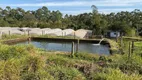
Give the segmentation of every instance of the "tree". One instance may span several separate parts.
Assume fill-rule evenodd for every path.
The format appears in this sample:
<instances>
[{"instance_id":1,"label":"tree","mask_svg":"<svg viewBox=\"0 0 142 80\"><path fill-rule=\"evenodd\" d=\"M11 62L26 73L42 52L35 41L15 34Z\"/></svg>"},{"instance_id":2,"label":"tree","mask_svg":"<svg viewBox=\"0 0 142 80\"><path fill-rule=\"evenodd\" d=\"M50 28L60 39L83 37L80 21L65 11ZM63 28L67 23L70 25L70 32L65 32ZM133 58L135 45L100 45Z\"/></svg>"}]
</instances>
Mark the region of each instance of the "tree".
<instances>
[{"instance_id":1,"label":"tree","mask_svg":"<svg viewBox=\"0 0 142 80\"><path fill-rule=\"evenodd\" d=\"M101 33L101 28L100 23L101 19L100 16L102 15L98 14L98 10L96 6L94 5L90 6L92 7L92 11L93 15L92 16L93 26L92 27L93 33L97 33L95 34L100 35Z\"/></svg>"},{"instance_id":2,"label":"tree","mask_svg":"<svg viewBox=\"0 0 142 80\"><path fill-rule=\"evenodd\" d=\"M94 5L91 6L93 14L98 14L98 8Z\"/></svg>"}]
</instances>

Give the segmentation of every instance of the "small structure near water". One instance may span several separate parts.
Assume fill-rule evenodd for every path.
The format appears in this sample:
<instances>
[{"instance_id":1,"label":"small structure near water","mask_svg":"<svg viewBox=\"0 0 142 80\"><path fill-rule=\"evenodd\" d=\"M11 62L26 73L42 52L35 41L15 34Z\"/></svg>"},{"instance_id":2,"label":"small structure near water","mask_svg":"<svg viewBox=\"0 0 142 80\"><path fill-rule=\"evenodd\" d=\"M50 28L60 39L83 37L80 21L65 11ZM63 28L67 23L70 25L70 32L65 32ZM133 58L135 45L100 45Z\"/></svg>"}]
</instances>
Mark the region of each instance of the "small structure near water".
<instances>
[{"instance_id":1,"label":"small structure near water","mask_svg":"<svg viewBox=\"0 0 142 80\"><path fill-rule=\"evenodd\" d=\"M106 35L106 37L113 38L120 37L120 32L118 31L108 31Z\"/></svg>"}]
</instances>

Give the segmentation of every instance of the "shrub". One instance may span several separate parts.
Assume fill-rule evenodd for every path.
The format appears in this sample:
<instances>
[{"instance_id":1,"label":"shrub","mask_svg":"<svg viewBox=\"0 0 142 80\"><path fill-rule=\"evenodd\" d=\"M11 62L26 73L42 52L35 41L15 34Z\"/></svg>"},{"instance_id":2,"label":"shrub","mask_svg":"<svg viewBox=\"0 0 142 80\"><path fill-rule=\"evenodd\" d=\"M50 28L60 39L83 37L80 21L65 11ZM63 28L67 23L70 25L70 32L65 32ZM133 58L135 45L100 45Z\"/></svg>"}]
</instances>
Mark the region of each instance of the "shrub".
<instances>
[{"instance_id":1,"label":"shrub","mask_svg":"<svg viewBox=\"0 0 142 80\"><path fill-rule=\"evenodd\" d=\"M98 55L91 54L85 53L76 53L75 56L76 59L80 59L89 61L93 61L93 62L97 61Z\"/></svg>"},{"instance_id":2,"label":"shrub","mask_svg":"<svg viewBox=\"0 0 142 80\"><path fill-rule=\"evenodd\" d=\"M15 34L7 35L9 34L3 34L2 36L2 40L5 40L18 38L24 38L29 37L27 35L23 35Z\"/></svg>"},{"instance_id":3,"label":"shrub","mask_svg":"<svg viewBox=\"0 0 142 80\"><path fill-rule=\"evenodd\" d=\"M49 80L47 79L52 80L53 80L53 78L49 73L45 71L45 63L44 62L46 61L42 60L39 56L24 56L26 57L22 57L24 58L20 60L23 60L21 62L21 66L22 64L21 69L22 69L21 72L20 76L22 80Z\"/></svg>"},{"instance_id":4,"label":"shrub","mask_svg":"<svg viewBox=\"0 0 142 80\"><path fill-rule=\"evenodd\" d=\"M19 58L23 56L24 55L28 54L28 52L26 48L26 46L20 45L9 46L7 45L1 45L0 48L0 59L2 60L6 60L11 58L15 58L13 57L18 58Z\"/></svg>"},{"instance_id":5,"label":"shrub","mask_svg":"<svg viewBox=\"0 0 142 80\"><path fill-rule=\"evenodd\" d=\"M53 76L55 80L85 80L85 78L82 74L82 73L77 70L78 69L72 68L61 66L50 66L50 68L49 66L47 70L50 74L51 75Z\"/></svg>"},{"instance_id":6,"label":"shrub","mask_svg":"<svg viewBox=\"0 0 142 80\"><path fill-rule=\"evenodd\" d=\"M106 68L108 69L104 69L102 72L94 73L93 76L93 80L141 80L142 78L141 76L135 74L129 75L122 73L121 70L117 69Z\"/></svg>"},{"instance_id":7,"label":"shrub","mask_svg":"<svg viewBox=\"0 0 142 80\"><path fill-rule=\"evenodd\" d=\"M4 61L0 61L0 80L19 80L20 78L20 61L16 59L9 59L11 60Z\"/></svg>"}]
</instances>

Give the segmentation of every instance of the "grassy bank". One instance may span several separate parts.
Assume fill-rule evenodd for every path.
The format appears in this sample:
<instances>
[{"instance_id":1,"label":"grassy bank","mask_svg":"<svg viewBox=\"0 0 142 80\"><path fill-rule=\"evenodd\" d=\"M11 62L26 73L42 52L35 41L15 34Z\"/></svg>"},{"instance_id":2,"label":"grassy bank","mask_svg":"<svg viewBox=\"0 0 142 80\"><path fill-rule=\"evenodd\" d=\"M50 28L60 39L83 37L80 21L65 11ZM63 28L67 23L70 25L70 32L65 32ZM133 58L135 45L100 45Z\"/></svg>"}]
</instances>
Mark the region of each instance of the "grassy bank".
<instances>
[{"instance_id":1,"label":"grassy bank","mask_svg":"<svg viewBox=\"0 0 142 80\"><path fill-rule=\"evenodd\" d=\"M109 39L105 38L105 40L109 43L110 47L110 50L112 54L120 53L118 51L120 48L119 43L118 43L114 40Z\"/></svg>"},{"instance_id":2,"label":"grassy bank","mask_svg":"<svg viewBox=\"0 0 142 80\"><path fill-rule=\"evenodd\" d=\"M0 80L141 80L142 78L142 56L141 49L135 50L132 56L130 58L128 55L128 46L127 46L129 42L124 40L124 47L123 45L124 50L125 50L123 55L119 54L114 54L109 56L93 54L85 53L76 53L73 58L68 52L61 52L55 51L57 52L49 51L45 51L41 49L39 49L30 44L26 45L13 45L9 46L9 45L0 44ZM115 51L116 50L118 50L119 44L112 40L108 40L111 45L111 49ZM141 42L135 42L135 47L141 48L142 45ZM5 39L6 40L9 38Z\"/></svg>"},{"instance_id":3,"label":"grassy bank","mask_svg":"<svg viewBox=\"0 0 142 80\"><path fill-rule=\"evenodd\" d=\"M70 53L52 52L46 51L39 49L38 49L31 45L14 45L10 46L1 44L0 47L0 79L3 80L121 80L138 80L142 79L141 74L142 74L141 67L141 63L142 61L138 55L135 55L135 59L133 59L131 63L128 62L127 55L118 55L118 54L111 56L100 56L96 54L80 53L75 54L75 57L70 57Z\"/></svg>"}]
</instances>

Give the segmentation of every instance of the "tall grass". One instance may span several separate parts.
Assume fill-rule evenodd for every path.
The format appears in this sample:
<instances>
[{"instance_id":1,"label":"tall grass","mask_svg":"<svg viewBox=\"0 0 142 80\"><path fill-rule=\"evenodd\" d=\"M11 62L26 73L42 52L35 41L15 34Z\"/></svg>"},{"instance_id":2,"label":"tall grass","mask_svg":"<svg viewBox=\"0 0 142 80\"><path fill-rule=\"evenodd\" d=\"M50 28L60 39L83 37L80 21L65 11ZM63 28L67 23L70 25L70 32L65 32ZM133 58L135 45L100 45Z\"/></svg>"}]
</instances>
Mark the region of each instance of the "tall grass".
<instances>
[{"instance_id":1,"label":"tall grass","mask_svg":"<svg viewBox=\"0 0 142 80\"><path fill-rule=\"evenodd\" d=\"M2 41L5 40L13 39L20 38L27 38L29 36L27 35L21 35L15 34L7 35L9 34L6 34L2 35L1 39Z\"/></svg>"},{"instance_id":2,"label":"tall grass","mask_svg":"<svg viewBox=\"0 0 142 80\"><path fill-rule=\"evenodd\" d=\"M93 75L94 80L141 80L142 78L140 75L134 75L136 74L129 75L122 73L121 70L117 69L114 69L108 68L106 69L105 69L101 72L103 73L97 73Z\"/></svg>"}]
</instances>

